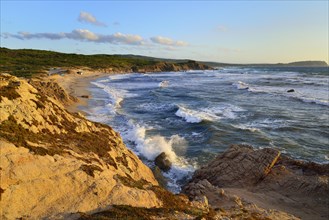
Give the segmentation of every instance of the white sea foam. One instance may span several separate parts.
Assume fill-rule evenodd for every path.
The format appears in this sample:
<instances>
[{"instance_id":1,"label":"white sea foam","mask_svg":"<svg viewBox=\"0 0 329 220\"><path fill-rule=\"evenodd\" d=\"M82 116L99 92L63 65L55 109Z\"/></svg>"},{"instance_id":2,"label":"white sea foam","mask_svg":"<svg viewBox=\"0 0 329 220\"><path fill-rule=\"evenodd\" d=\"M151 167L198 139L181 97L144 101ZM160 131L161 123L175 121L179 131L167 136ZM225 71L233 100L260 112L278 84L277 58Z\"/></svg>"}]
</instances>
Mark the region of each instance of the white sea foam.
<instances>
[{"instance_id":1,"label":"white sea foam","mask_svg":"<svg viewBox=\"0 0 329 220\"><path fill-rule=\"evenodd\" d=\"M223 103L223 104L205 109L204 111L209 113L218 117L218 116L222 118L235 119L238 117L236 113L245 111L244 109L232 104L227 103Z\"/></svg>"},{"instance_id":2,"label":"white sea foam","mask_svg":"<svg viewBox=\"0 0 329 220\"><path fill-rule=\"evenodd\" d=\"M287 126L287 121L279 119L266 118L266 119L259 120L253 121L245 125L248 127L255 128L269 128L273 129L282 128Z\"/></svg>"},{"instance_id":3,"label":"white sea foam","mask_svg":"<svg viewBox=\"0 0 329 220\"><path fill-rule=\"evenodd\" d=\"M177 112L176 113L175 112L176 116L184 118L184 120L190 123L199 123L202 121L210 121L219 120L220 118L220 117L213 114L204 110L198 110L200 111L194 110L192 110L182 106L179 106L179 108Z\"/></svg>"},{"instance_id":4,"label":"white sea foam","mask_svg":"<svg viewBox=\"0 0 329 220\"><path fill-rule=\"evenodd\" d=\"M108 78L111 80L119 80L131 78L135 76L137 74L113 74L115 75L110 75Z\"/></svg>"},{"instance_id":5,"label":"white sea foam","mask_svg":"<svg viewBox=\"0 0 329 220\"><path fill-rule=\"evenodd\" d=\"M165 152L169 157L172 162L172 167L170 171L164 174L169 177L169 186L173 192L179 192L180 188L177 181L185 177L196 169L194 166L188 163L188 161L184 157L176 155L176 152L180 154L184 154L186 150L187 144L186 140L178 135L173 135L168 139L164 137L159 135L149 136L146 135L147 128L138 124L134 124L131 120L128 123L129 128L124 132L121 133L125 141L129 141L134 143L134 150L137 155L141 155L150 161L153 161L160 153Z\"/></svg>"},{"instance_id":6,"label":"white sea foam","mask_svg":"<svg viewBox=\"0 0 329 220\"><path fill-rule=\"evenodd\" d=\"M239 81L238 82L231 84L234 86L238 89L240 90L244 90L249 88L249 85L246 83Z\"/></svg>"},{"instance_id":7,"label":"white sea foam","mask_svg":"<svg viewBox=\"0 0 329 220\"><path fill-rule=\"evenodd\" d=\"M170 158L173 162L177 161L178 157L173 149L173 145L178 144L182 145L185 139L177 135L171 136L169 140L163 137L164 136L157 135L146 137L147 128L138 124L134 124L131 120L128 123L129 128L126 132L122 134L126 140L133 142L135 144L137 152L142 155L149 160L154 160L160 153L165 152Z\"/></svg>"},{"instance_id":8,"label":"white sea foam","mask_svg":"<svg viewBox=\"0 0 329 220\"><path fill-rule=\"evenodd\" d=\"M225 103L220 105L212 107L204 108L196 110L192 110L182 106L179 106L179 108L177 112L176 111L176 116L184 118L186 122L193 123L199 123L202 121L217 121L223 118L234 119L238 117L236 113L238 112L245 111L245 110L239 107L232 104Z\"/></svg>"},{"instance_id":9,"label":"white sea foam","mask_svg":"<svg viewBox=\"0 0 329 220\"><path fill-rule=\"evenodd\" d=\"M109 104L108 102L107 106L113 109L120 107L120 104L124 98L124 96L126 92L122 90L120 91L117 90L111 87L105 85L105 84L98 82L93 82L91 83L95 85L100 88L101 88L108 94L109 98Z\"/></svg>"},{"instance_id":10,"label":"white sea foam","mask_svg":"<svg viewBox=\"0 0 329 220\"><path fill-rule=\"evenodd\" d=\"M237 125L232 125L233 127L243 130L248 130L252 132L260 132L262 131L258 128L251 127L247 125L244 125L241 124Z\"/></svg>"},{"instance_id":11,"label":"white sea foam","mask_svg":"<svg viewBox=\"0 0 329 220\"><path fill-rule=\"evenodd\" d=\"M321 105L329 106L329 97L328 95L328 99L324 100L326 99L320 99L312 97L298 96L294 96L294 98L296 98L304 102L309 103L313 103Z\"/></svg>"},{"instance_id":12,"label":"white sea foam","mask_svg":"<svg viewBox=\"0 0 329 220\"><path fill-rule=\"evenodd\" d=\"M163 81L161 81L158 85L158 87L164 88L169 86L169 81L165 80Z\"/></svg>"},{"instance_id":13,"label":"white sea foam","mask_svg":"<svg viewBox=\"0 0 329 220\"><path fill-rule=\"evenodd\" d=\"M98 81L96 82L91 82L91 83L100 88L108 94L109 101L108 102L106 105L111 111L112 114L115 114L118 108L120 108L121 102L127 97L135 97L136 95L137 94L128 93L128 91L123 89L118 89L111 86L106 85L107 80L102 83L102 81Z\"/></svg>"},{"instance_id":14,"label":"white sea foam","mask_svg":"<svg viewBox=\"0 0 329 220\"><path fill-rule=\"evenodd\" d=\"M328 97L329 92L326 88L326 90L322 89L323 90L308 88L310 89L301 88L297 88L293 89L296 91L290 93L286 92L292 87L266 86L262 86L252 85L239 81L236 83L231 84L237 88L237 89L242 90L248 90L249 92L258 93L266 93L270 94L283 96L295 98L301 101L308 103L313 103L321 105L329 106L329 95Z\"/></svg>"},{"instance_id":15,"label":"white sea foam","mask_svg":"<svg viewBox=\"0 0 329 220\"><path fill-rule=\"evenodd\" d=\"M144 103L139 105L138 104L137 109L139 109L145 111L155 112L164 111L168 111L172 110L177 107L173 104L168 104L152 103Z\"/></svg>"}]
</instances>

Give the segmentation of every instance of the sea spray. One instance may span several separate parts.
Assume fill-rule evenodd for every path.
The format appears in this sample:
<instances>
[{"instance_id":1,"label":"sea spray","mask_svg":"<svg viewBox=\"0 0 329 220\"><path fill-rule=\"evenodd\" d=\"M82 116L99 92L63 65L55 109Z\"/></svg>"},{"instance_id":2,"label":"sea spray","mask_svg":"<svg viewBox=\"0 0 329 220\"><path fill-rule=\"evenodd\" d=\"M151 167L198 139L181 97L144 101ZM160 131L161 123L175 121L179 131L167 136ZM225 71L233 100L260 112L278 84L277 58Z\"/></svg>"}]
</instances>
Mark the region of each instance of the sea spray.
<instances>
[{"instance_id":1,"label":"sea spray","mask_svg":"<svg viewBox=\"0 0 329 220\"><path fill-rule=\"evenodd\" d=\"M147 129L143 126L136 124L131 120L128 122L129 128L126 132L122 133L124 140L126 140L134 143L134 149L135 153L145 158L149 161L153 161L158 155L164 152L168 155L172 164L170 171L164 174L168 179L168 187L174 192L179 192L180 188L179 181L186 180L192 172L196 169L197 165L196 163L191 163L183 156L186 150L187 146L186 140L178 135L173 135L168 139L160 135L148 136L146 134ZM182 156L177 156L176 152L180 154ZM176 153L174 150L175 147Z\"/></svg>"},{"instance_id":2,"label":"sea spray","mask_svg":"<svg viewBox=\"0 0 329 220\"><path fill-rule=\"evenodd\" d=\"M210 121L219 120L220 118L220 117L210 112L208 112L204 110L196 110L188 109L187 107L179 106L179 108L175 114L176 116L181 117L187 122L192 123L199 123L203 121Z\"/></svg>"}]
</instances>

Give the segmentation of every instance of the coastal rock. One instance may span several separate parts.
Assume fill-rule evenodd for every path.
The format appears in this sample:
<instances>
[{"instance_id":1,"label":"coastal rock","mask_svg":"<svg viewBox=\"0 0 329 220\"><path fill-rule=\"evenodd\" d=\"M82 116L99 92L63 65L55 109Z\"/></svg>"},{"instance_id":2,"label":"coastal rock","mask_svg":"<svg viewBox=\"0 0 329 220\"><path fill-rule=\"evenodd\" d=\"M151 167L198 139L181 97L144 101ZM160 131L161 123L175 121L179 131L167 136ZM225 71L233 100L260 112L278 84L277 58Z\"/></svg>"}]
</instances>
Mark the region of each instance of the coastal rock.
<instances>
[{"instance_id":1,"label":"coastal rock","mask_svg":"<svg viewBox=\"0 0 329 220\"><path fill-rule=\"evenodd\" d=\"M152 170L154 175L160 186L164 187L165 188L167 186L168 180L163 174L159 167L157 166L155 166Z\"/></svg>"},{"instance_id":2,"label":"coastal rock","mask_svg":"<svg viewBox=\"0 0 329 220\"><path fill-rule=\"evenodd\" d=\"M208 66L198 62L192 60L188 60L190 61L179 63L159 62L159 63L152 65L140 67L134 66L131 71L134 72L144 73L149 72L159 72L178 71L198 70L211 70L212 68Z\"/></svg>"},{"instance_id":3,"label":"coastal rock","mask_svg":"<svg viewBox=\"0 0 329 220\"><path fill-rule=\"evenodd\" d=\"M34 219L51 218L56 219L69 217L70 213L100 211L112 205L125 205L148 208L162 206L163 202L153 190L158 184L151 170L139 160L139 158L126 148L119 134L109 126L89 121L79 114L71 114L63 108L65 102L72 100L59 86L47 81L39 82L30 80L30 82L5 74L0 74L0 140L1 150L0 154L1 194L0 207L1 219L14 219L21 218ZM57 87L57 92L50 91Z\"/></svg>"},{"instance_id":4,"label":"coastal rock","mask_svg":"<svg viewBox=\"0 0 329 220\"><path fill-rule=\"evenodd\" d=\"M295 216L299 216L303 219L327 219L329 215L328 207L329 203L327 196L329 193L328 180L329 182L329 164L318 164L311 162L305 162L296 160L280 154L278 150L267 148L255 150L250 146L242 145L233 145L223 153L219 154L216 158L207 165L196 171L190 182L183 187L183 192L187 194L192 201L196 196L205 195L208 199L209 203L213 208L236 209L245 208L250 205L260 207L260 209L271 210L275 209L286 214L289 213ZM287 218L282 217L282 219L290 219L289 214Z\"/></svg>"},{"instance_id":5,"label":"coastal rock","mask_svg":"<svg viewBox=\"0 0 329 220\"><path fill-rule=\"evenodd\" d=\"M196 171L193 178L201 180L205 179L209 181L210 183L219 187L223 187L228 185L232 187L243 187L252 186L264 179L278 159L281 153L278 150L267 148L260 151L254 151L251 146L247 146L233 145L226 151L222 154L219 155L212 161L206 167Z\"/></svg>"},{"instance_id":6,"label":"coastal rock","mask_svg":"<svg viewBox=\"0 0 329 220\"><path fill-rule=\"evenodd\" d=\"M169 156L164 152L163 152L160 154L155 158L155 162L156 166L158 166L162 171L166 172L170 170L172 165L172 161L171 163Z\"/></svg>"}]
</instances>

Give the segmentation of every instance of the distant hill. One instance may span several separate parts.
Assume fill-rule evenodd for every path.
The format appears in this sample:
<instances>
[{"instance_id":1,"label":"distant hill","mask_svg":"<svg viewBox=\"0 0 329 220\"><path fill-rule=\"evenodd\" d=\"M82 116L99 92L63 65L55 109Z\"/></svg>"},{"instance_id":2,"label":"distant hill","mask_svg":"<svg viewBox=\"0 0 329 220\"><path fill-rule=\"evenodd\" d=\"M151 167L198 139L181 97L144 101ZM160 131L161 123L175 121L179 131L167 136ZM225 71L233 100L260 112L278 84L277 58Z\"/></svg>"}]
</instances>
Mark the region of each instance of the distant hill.
<instances>
[{"instance_id":1,"label":"distant hill","mask_svg":"<svg viewBox=\"0 0 329 220\"><path fill-rule=\"evenodd\" d=\"M202 63L209 66L214 67L236 66L251 67L328 67L328 64L324 61L296 61L298 62L285 63L281 63L271 64L267 63L261 64L263 63L256 64L258 63L252 64L232 64L228 63L210 62L200 62Z\"/></svg>"},{"instance_id":2,"label":"distant hill","mask_svg":"<svg viewBox=\"0 0 329 220\"><path fill-rule=\"evenodd\" d=\"M300 61L296 62L293 62L285 64L277 64L275 65L288 66L305 67L326 67L329 65L324 61Z\"/></svg>"},{"instance_id":3,"label":"distant hill","mask_svg":"<svg viewBox=\"0 0 329 220\"><path fill-rule=\"evenodd\" d=\"M148 72L171 71L181 71L195 69L197 70L212 69L212 68L192 60L176 60L155 58L135 55L111 55L101 54L93 55L71 54L40 50L24 49L14 50L6 48L0 48L0 72L6 72L19 77L30 77L36 74L45 74L51 69L55 68L68 69L86 67L94 71L115 73L122 72Z\"/></svg>"}]
</instances>

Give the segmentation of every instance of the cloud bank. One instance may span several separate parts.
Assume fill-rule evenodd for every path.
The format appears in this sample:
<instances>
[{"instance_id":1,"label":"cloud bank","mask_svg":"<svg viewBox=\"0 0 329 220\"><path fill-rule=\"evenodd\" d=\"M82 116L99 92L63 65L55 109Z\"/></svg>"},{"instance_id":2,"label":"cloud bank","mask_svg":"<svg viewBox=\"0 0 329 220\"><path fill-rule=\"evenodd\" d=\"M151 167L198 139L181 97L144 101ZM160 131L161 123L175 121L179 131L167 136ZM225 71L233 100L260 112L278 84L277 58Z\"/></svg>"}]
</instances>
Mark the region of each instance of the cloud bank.
<instances>
[{"instance_id":1,"label":"cloud bank","mask_svg":"<svg viewBox=\"0 0 329 220\"><path fill-rule=\"evenodd\" d=\"M68 33L38 33L20 32L16 34L5 33L1 35L5 38L14 38L22 40L35 39L46 39L55 40L68 39L82 41L101 43L122 44L135 45L139 45L143 44L144 40L141 36L137 35L126 34L118 33L107 35L96 34L86 29L76 29Z\"/></svg>"},{"instance_id":2,"label":"cloud bank","mask_svg":"<svg viewBox=\"0 0 329 220\"><path fill-rule=\"evenodd\" d=\"M130 45L143 45L147 46L154 45L162 45L172 49L179 47L187 46L189 43L182 41L176 41L169 38L160 36L152 37L148 41L139 35L129 34L124 34L119 32L112 34L107 35L99 34L94 33L86 29L76 29L70 32L52 33L40 33L18 32L17 34L5 33L1 35L4 38L14 38L22 40L39 39L59 40L63 39L67 39L79 41L101 43L119 44Z\"/></svg>"},{"instance_id":3,"label":"cloud bank","mask_svg":"<svg viewBox=\"0 0 329 220\"><path fill-rule=\"evenodd\" d=\"M104 23L99 21L91 14L87 12L82 12L84 11L80 12L78 19L78 21L92 24L98 26L102 26L104 27L108 26Z\"/></svg>"}]
</instances>

